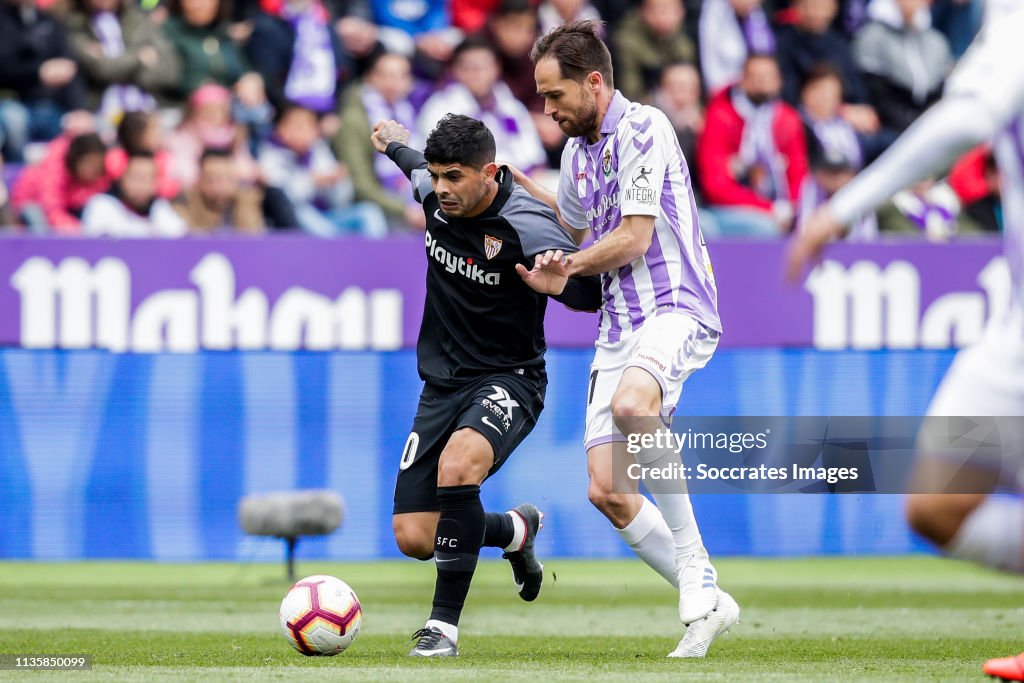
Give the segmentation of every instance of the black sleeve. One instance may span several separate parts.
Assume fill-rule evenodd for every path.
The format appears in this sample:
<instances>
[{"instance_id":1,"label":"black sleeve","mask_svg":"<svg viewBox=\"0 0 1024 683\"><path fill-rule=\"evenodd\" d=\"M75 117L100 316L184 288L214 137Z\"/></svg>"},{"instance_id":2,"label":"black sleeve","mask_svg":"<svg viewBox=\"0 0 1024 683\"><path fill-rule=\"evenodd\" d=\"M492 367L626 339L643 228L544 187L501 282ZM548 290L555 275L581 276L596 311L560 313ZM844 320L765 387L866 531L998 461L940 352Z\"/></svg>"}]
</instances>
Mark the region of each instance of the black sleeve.
<instances>
[{"instance_id":1,"label":"black sleeve","mask_svg":"<svg viewBox=\"0 0 1024 683\"><path fill-rule=\"evenodd\" d=\"M550 297L573 310L582 311L595 311L599 309L602 303L602 294L600 277L597 275L570 277L561 295Z\"/></svg>"},{"instance_id":2,"label":"black sleeve","mask_svg":"<svg viewBox=\"0 0 1024 683\"><path fill-rule=\"evenodd\" d=\"M422 153L398 142L390 142L387 147L385 153L403 172L411 181L413 171L427 168L427 163Z\"/></svg>"},{"instance_id":3,"label":"black sleeve","mask_svg":"<svg viewBox=\"0 0 1024 683\"><path fill-rule=\"evenodd\" d=\"M432 183L427 168L427 163L422 153L401 143L391 142L387 147L385 153L402 171L412 182L414 199L422 204L426 197L433 192Z\"/></svg>"}]
</instances>

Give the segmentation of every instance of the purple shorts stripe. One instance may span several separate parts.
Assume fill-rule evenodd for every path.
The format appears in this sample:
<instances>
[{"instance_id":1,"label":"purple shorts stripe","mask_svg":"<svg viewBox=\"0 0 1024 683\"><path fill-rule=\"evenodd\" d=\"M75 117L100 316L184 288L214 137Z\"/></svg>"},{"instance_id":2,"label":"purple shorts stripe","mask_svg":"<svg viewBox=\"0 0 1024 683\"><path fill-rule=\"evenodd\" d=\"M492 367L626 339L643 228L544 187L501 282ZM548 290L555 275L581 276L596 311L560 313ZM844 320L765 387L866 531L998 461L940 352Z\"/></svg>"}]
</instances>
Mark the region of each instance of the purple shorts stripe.
<instances>
[{"instance_id":1,"label":"purple shorts stripe","mask_svg":"<svg viewBox=\"0 0 1024 683\"><path fill-rule=\"evenodd\" d=\"M593 447L615 442L626 442L627 440L625 436L620 434L614 434L612 435L602 436L590 440L585 443L585 450L588 450Z\"/></svg>"}]
</instances>

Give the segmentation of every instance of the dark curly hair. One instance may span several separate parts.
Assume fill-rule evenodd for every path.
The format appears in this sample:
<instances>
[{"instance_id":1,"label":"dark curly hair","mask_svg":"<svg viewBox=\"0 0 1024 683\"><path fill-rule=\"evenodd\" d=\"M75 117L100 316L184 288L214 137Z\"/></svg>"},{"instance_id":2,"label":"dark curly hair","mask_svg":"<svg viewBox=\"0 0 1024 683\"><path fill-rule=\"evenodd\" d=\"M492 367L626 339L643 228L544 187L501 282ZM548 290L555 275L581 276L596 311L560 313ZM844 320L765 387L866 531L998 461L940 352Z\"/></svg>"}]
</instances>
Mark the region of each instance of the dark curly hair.
<instances>
[{"instance_id":1,"label":"dark curly hair","mask_svg":"<svg viewBox=\"0 0 1024 683\"><path fill-rule=\"evenodd\" d=\"M462 115L447 114L437 125L427 138L424 155L428 163L441 164L459 164L479 169L487 164L495 161L496 145L492 133L481 121Z\"/></svg>"}]
</instances>

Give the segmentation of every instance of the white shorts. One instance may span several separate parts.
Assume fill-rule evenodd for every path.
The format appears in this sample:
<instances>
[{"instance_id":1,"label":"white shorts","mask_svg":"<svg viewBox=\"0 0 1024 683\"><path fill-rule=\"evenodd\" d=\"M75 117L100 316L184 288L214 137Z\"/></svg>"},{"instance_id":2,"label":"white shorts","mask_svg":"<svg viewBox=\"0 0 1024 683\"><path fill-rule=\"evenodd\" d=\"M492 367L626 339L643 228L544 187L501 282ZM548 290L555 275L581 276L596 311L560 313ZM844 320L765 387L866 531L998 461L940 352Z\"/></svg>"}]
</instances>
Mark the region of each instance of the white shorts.
<instances>
[{"instance_id":1,"label":"white shorts","mask_svg":"<svg viewBox=\"0 0 1024 683\"><path fill-rule=\"evenodd\" d=\"M1004 319L993 322L976 344L959 352L941 383L929 407L928 416L971 417L1012 417L1016 419L996 421L1004 444L999 457L999 468L1004 479L1016 479L1018 485L1024 485L1024 455L1022 427L1024 423L1024 309L1012 308ZM922 453L929 456L927 448Z\"/></svg>"},{"instance_id":2,"label":"white shorts","mask_svg":"<svg viewBox=\"0 0 1024 683\"><path fill-rule=\"evenodd\" d=\"M650 373L660 384L662 391L662 417L668 418L674 413L685 381L693 372L704 367L713 355L720 337L719 333L706 328L689 316L678 312L668 312L646 321L638 332L614 344L598 342L588 384L585 439L585 449L610 442L626 440L613 423L611 408L612 398L626 369L630 367L640 367Z\"/></svg>"}]
</instances>

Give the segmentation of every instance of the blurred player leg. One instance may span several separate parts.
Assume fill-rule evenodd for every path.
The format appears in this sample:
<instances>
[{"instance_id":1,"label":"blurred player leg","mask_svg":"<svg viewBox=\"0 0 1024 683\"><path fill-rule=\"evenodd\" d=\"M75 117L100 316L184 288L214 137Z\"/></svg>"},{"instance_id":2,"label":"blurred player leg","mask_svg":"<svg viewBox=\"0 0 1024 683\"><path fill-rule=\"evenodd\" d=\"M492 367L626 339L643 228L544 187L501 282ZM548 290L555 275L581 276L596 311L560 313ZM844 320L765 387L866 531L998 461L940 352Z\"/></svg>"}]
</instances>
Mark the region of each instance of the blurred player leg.
<instances>
[{"instance_id":1,"label":"blurred player leg","mask_svg":"<svg viewBox=\"0 0 1024 683\"><path fill-rule=\"evenodd\" d=\"M907 498L907 518L913 528L952 556L1008 571L1024 572L1024 503L1021 499L987 495L1000 486L1020 488L1024 474L1024 356L1024 347L1020 340L1024 325L1019 315L1011 315L993 324L979 343L959 353L935 395L920 436L911 494ZM959 443L980 444L984 446L958 447ZM960 430L954 434L951 440L950 429Z\"/></svg>"},{"instance_id":2,"label":"blurred player leg","mask_svg":"<svg viewBox=\"0 0 1024 683\"><path fill-rule=\"evenodd\" d=\"M959 353L935 395L919 439L918 454L906 508L909 525L951 556L1010 572L1024 573L1024 500L988 494L1000 485L1024 489L1024 387L1024 347L1021 343L1022 323L1019 310L990 326L980 343ZM951 437L938 416L967 417L964 425L980 424L983 437L972 441L999 444L994 452L962 453L943 447ZM991 660L984 663L983 672L1001 680L1024 681L1024 654ZM971 416L1006 416L989 419Z\"/></svg>"}]
</instances>

